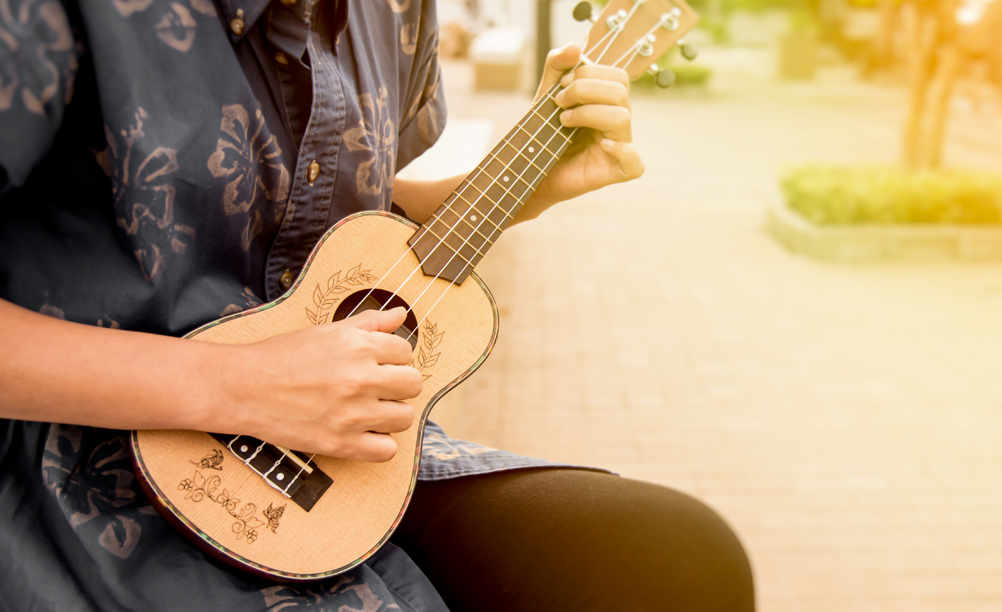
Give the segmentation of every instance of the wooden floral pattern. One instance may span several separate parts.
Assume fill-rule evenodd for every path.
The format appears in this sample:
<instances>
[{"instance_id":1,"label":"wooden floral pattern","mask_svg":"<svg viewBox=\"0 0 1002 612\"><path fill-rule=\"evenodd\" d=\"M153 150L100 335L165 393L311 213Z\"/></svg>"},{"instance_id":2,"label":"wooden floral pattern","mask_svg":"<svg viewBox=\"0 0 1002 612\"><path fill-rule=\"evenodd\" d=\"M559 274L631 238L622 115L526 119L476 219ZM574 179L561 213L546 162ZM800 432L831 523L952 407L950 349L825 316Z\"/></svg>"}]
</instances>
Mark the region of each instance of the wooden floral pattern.
<instances>
[{"instance_id":1,"label":"wooden floral pattern","mask_svg":"<svg viewBox=\"0 0 1002 612\"><path fill-rule=\"evenodd\" d=\"M232 530L237 539L244 539L249 543L254 543L259 535L257 529L267 524L257 516L257 504L249 503L241 504L241 499L232 496L226 488L219 490L221 483L221 478L215 474L205 478L199 471L195 470L192 478L183 480L178 486L180 490L186 491L185 499L198 503L206 499L221 506L234 520Z\"/></svg>"},{"instance_id":2,"label":"wooden floral pattern","mask_svg":"<svg viewBox=\"0 0 1002 612\"><path fill-rule=\"evenodd\" d=\"M442 353L438 349L442 342L445 332L438 332L437 323L432 323L426 320L422 328L421 339L417 354L412 361L410 365L420 371L426 380L431 378L432 374L428 373L437 363Z\"/></svg>"},{"instance_id":3,"label":"wooden floral pattern","mask_svg":"<svg viewBox=\"0 0 1002 612\"><path fill-rule=\"evenodd\" d=\"M348 271L342 279L340 270L330 277L325 286L316 285L312 295L312 299L316 310L305 309L307 316L313 326L330 322L334 308L340 300L344 293L355 287L360 287L378 280L378 278L372 275L370 270L361 270L361 263Z\"/></svg>"}]
</instances>

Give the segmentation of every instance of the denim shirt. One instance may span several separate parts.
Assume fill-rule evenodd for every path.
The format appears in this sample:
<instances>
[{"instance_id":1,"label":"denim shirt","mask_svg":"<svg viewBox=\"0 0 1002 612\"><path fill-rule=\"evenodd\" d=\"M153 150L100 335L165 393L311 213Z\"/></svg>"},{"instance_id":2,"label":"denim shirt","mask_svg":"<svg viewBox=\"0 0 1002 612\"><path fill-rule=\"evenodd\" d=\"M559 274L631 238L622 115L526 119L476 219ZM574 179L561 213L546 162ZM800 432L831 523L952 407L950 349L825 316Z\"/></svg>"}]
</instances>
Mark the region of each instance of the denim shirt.
<instances>
[{"instance_id":1,"label":"denim shirt","mask_svg":"<svg viewBox=\"0 0 1002 612\"><path fill-rule=\"evenodd\" d=\"M435 142L444 127L434 3L417 0L57 0L0 0L0 297L26 308L77 323L179 336L211 320L273 300L288 288L322 233L348 214L364 210L391 209L394 174ZM277 585L209 560L157 515L133 476L125 432L73 426L0 420L0 574L3 584L0 609L123 610L442 610L446 607L426 578L402 551L388 544L362 566L329 580L306 585ZM451 438L430 423L424 441L419 479L429 480L551 464Z\"/></svg>"}]
</instances>

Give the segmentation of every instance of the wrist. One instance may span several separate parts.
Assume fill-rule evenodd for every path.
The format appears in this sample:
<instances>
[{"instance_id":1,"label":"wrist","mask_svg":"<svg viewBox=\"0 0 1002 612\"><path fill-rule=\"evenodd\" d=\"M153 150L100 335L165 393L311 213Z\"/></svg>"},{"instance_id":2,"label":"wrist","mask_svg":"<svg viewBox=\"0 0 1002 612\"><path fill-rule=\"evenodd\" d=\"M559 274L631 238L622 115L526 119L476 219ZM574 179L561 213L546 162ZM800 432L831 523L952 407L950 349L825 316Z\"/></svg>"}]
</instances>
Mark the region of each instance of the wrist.
<instances>
[{"instance_id":1,"label":"wrist","mask_svg":"<svg viewBox=\"0 0 1002 612\"><path fill-rule=\"evenodd\" d=\"M191 366L184 384L186 394L184 428L200 431L229 433L236 427L243 427L243 411L245 382L243 378L244 367L241 362L243 355L242 346L218 344L191 340L186 340L197 347L194 351L196 358L191 361Z\"/></svg>"}]
</instances>

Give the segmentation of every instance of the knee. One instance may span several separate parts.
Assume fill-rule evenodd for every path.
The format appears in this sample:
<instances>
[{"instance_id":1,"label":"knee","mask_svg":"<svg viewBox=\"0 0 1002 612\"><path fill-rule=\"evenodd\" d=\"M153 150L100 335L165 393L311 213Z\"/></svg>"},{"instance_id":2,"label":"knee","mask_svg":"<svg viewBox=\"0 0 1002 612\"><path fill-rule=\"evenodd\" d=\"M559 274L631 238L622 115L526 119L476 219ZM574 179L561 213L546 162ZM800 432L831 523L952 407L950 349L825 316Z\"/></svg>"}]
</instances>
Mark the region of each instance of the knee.
<instances>
[{"instance_id":1,"label":"knee","mask_svg":"<svg viewBox=\"0 0 1002 612\"><path fill-rule=\"evenodd\" d=\"M670 587L673 598L677 599L679 605L675 609L711 612L750 612L754 610L754 586L751 566L747 554L736 533L718 513L703 502L680 492L654 485L645 485L655 489L648 491L649 504L643 524L648 537L647 556L661 574L660 583Z\"/></svg>"}]
</instances>

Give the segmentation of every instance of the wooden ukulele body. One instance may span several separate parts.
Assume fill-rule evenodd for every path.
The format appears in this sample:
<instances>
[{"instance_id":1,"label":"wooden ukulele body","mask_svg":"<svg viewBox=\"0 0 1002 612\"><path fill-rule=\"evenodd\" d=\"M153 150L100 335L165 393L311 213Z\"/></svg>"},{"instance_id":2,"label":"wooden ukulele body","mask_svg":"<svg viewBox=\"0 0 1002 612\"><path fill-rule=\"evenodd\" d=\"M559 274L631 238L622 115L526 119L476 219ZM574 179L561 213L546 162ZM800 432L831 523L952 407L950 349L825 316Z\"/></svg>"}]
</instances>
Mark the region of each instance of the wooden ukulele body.
<instances>
[{"instance_id":1,"label":"wooden ukulele body","mask_svg":"<svg viewBox=\"0 0 1002 612\"><path fill-rule=\"evenodd\" d=\"M232 344L252 343L293 330L331 322L339 305L376 287L396 294L410 305L418 323L413 365L425 376L423 392L409 402L420 416L408 431L393 435L400 447L395 457L387 463L371 463L316 456L308 465L329 477L331 482L308 511L284 495L213 436L195 431L136 431L132 436L134 463L140 481L164 517L183 528L205 550L239 567L282 580L314 580L341 573L364 561L389 538L407 506L416 481L424 426L433 405L484 362L496 339L498 320L496 305L486 287L474 274L460 286L425 275L407 243L417 226L402 218L382 211L353 214L331 229L316 247L291 290L275 301L206 325L185 336L193 340Z\"/></svg>"}]
</instances>

